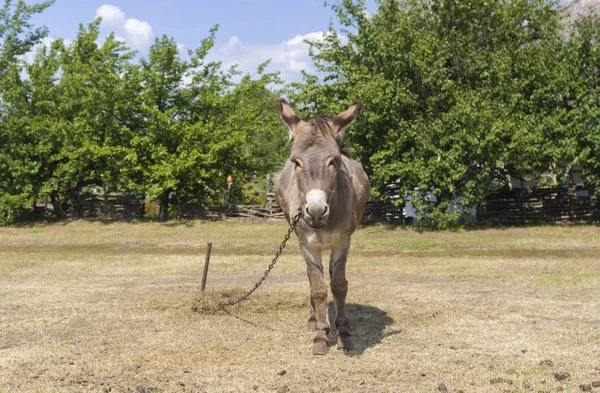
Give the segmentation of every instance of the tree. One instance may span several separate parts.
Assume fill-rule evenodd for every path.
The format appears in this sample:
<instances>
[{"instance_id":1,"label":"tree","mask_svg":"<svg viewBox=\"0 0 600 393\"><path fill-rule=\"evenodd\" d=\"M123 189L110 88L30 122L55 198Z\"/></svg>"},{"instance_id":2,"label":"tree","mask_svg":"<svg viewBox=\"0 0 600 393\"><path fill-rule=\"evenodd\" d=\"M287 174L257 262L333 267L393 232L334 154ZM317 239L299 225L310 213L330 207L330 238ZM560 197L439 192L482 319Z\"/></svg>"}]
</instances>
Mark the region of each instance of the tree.
<instances>
[{"instance_id":1,"label":"tree","mask_svg":"<svg viewBox=\"0 0 600 393\"><path fill-rule=\"evenodd\" d=\"M52 198L58 218L65 216L61 212L61 205L85 187L91 185L103 186L108 191L117 189L120 179L120 166L126 154L128 130L135 125L136 119L135 107L137 90L128 76L132 75L130 60L133 55L114 35L110 34L102 45L98 44L99 30L99 19L86 26L81 26L74 42L60 54L60 76L53 99L56 105L52 113L53 127L46 131L50 153L49 158L45 163L45 170L48 174L45 179L42 196L47 195Z\"/></svg>"},{"instance_id":2,"label":"tree","mask_svg":"<svg viewBox=\"0 0 600 393\"><path fill-rule=\"evenodd\" d=\"M4 5L0 10L0 77L5 76L6 72L18 62L19 57L26 54L47 35L47 29L44 27L38 27L34 29L29 20L34 14L43 12L47 8L54 3L55 0L50 0L28 6L24 0L18 0L15 5L14 0L5 0Z\"/></svg>"},{"instance_id":3,"label":"tree","mask_svg":"<svg viewBox=\"0 0 600 393\"><path fill-rule=\"evenodd\" d=\"M242 75L234 68L224 72L221 68L221 63L207 61L205 57L214 44L216 26L196 50L188 52L189 60L183 59L174 39L164 36L156 39L150 50L148 58L141 61L143 127L133 133L130 143L131 153L126 157L125 178L129 183L124 187L135 189L152 199L158 199L160 203L159 219L167 221L170 205L182 202L206 203L218 199L229 174L242 179L251 169L263 170L271 165L257 159L254 148L255 135L264 135L280 127L272 115L267 122L261 115L265 113L265 102L273 97L267 93L267 84L280 81L275 74L264 73L264 65L259 68L257 78ZM233 78L242 78L238 84L234 83Z\"/></svg>"},{"instance_id":4,"label":"tree","mask_svg":"<svg viewBox=\"0 0 600 393\"><path fill-rule=\"evenodd\" d=\"M0 204L0 225L12 222L23 208L35 201L37 184L34 179L40 168L35 158L39 148L33 143L36 124L39 120L38 116L43 110L38 99L33 96L31 86L34 82L29 83L22 78L23 63L22 57L33 49L47 34L47 30L41 27L34 29L28 22L32 15L41 12L54 2L48 1L28 6L23 0L15 2L6 0L0 11L0 142ZM41 85L40 90L40 96L44 95L41 90L47 90L46 78L51 78L52 61L38 57L36 67L37 76Z\"/></svg>"},{"instance_id":5,"label":"tree","mask_svg":"<svg viewBox=\"0 0 600 393\"><path fill-rule=\"evenodd\" d=\"M564 71L561 67L559 18L554 2L542 0L482 0L430 2L411 0L401 4L395 0L380 0L377 14L367 17L363 1L346 0L332 6L342 27L338 31L332 26L322 41L311 42L311 55L323 79L306 75L303 83L293 85L291 96L307 112L336 112L353 100L362 99L366 108L348 133L375 187L380 192L386 183L400 180L400 195L412 195L412 201L434 227L442 227L456 220L457 212L449 215L452 199L461 196L463 205L475 206L510 173L517 175L536 167L548 168L552 160L554 140L547 138L559 124L561 96L566 90ZM426 202L429 192L436 196L437 204Z\"/></svg>"},{"instance_id":6,"label":"tree","mask_svg":"<svg viewBox=\"0 0 600 393\"><path fill-rule=\"evenodd\" d=\"M188 52L188 59L183 58L174 39L164 36L156 39L147 59L142 59L139 65L132 62L134 54L112 34L99 44L99 19L85 26L81 25L76 40L67 46L59 39L39 47L33 61L15 58L5 71L2 81L1 134L6 142L0 151L0 183L3 223L13 221L16 211L45 198L51 199L57 218L64 218L66 202L88 187L99 186L106 192L137 192L139 196L159 200L161 205L160 219L167 220L170 204L184 202L211 203L219 200L230 174L240 183L253 173L271 171L285 147L284 133L273 107L274 95L269 89L269 84L281 82L276 74L263 72L267 63L260 66L254 75L244 75L234 67L224 72L221 63L207 61L205 57L214 44L215 27L196 50ZM32 46L12 39L24 48Z\"/></svg>"},{"instance_id":7,"label":"tree","mask_svg":"<svg viewBox=\"0 0 600 393\"><path fill-rule=\"evenodd\" d=\"M595 14L583 16L567 27L568 34L566 47L564 52L566 67L571 77L569 81L570 91L565 100L564 126L561 130L560 157L564 163L580 166L583 170L585 176L594 188L600 178L600 32L600 18Z\"/></svg>"}]
</instances>

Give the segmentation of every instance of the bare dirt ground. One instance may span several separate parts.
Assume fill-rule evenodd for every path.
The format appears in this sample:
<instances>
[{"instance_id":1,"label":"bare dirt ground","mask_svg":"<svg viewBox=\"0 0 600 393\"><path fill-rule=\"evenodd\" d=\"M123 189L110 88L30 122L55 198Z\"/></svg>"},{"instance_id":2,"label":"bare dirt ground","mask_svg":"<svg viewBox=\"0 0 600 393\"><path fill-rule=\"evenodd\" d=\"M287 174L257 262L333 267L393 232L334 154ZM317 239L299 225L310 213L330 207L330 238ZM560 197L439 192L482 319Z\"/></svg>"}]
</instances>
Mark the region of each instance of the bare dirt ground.
<instances>
[{"instance_id":1,"label":"bare dirt ground","mask_svg":"<svg viewBox=\"0 0 600 393\"><path fill-rule=\"evenodd\" d=\"M363 228L355 234L348 267L349 309L355 349L347 354L332 348L328 355L319 357L311 355L312 334L304 331L308 315L308 282L295 237L267 281L247 302L223 312L209 312L199 306L208 299L225 298L252 286L270 261L287 228L282 223L182 222L168 224L72 223L0 228L0 392L501 392L600 392L600 228L590 226L525 228L454 233L425 233L379 226ZM207 294L198 295L206 241L214 242Z\"/></svg>"}]
</instances>

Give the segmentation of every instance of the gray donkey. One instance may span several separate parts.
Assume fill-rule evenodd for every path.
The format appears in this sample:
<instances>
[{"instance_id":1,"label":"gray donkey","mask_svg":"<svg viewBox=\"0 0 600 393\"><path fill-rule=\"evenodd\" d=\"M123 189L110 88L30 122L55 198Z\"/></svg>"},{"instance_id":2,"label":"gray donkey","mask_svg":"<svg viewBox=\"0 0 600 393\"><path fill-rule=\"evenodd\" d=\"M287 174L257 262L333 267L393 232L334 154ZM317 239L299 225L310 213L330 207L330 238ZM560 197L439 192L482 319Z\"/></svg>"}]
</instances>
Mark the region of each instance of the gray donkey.
<instances>
[{"instance_id":1,"label":"gray donkey","mask_svg":"<svg viewBox=\"0 0 600 393\"><path fill-rule=\"evenodd\" d=\"M325 282L321 254L322 250L331 249L329 268L331 289L335 305L335 322L338 348L350 349L351 345L349 325L345 305L348 284L345 275L351 236L359 224L370 193L369 180L360 163L351 158L340 148L346 128L362 109L362 104L356 100L347 110L333 118L323 117L307 122L302 121L295 113L285 99L279 99L278 104L282 118L289 127L290 137L294 139L290 158L277 179L275 189L275 198L289 222L302 208L303 216L295 230L307 268L310 285L311 303L308 330L317 332L313 342L313 354L323 355L328 352L327 336L330 328L327 300L327 286Z\"/></svg>"}]
</instances>

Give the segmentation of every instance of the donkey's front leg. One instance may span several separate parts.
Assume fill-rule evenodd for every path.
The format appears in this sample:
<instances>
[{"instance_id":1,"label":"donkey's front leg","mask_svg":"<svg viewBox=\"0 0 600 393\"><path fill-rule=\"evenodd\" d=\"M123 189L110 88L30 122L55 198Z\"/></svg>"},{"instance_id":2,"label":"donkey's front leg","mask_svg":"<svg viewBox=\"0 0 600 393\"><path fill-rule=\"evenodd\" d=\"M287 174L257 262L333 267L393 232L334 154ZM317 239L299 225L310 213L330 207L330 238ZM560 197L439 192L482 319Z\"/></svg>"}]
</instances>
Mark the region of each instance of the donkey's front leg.
<instances>
[{"instance_id":1,"label":"donkey's front leg","mask_svg":"<svg viewBox=\"0 0 600 393\"><path fill-rule=\"evenodd\" d=\"M335 322L338 348L347 350L351 349L351 344L349 322L346 312L346 307L345 303L348 285L345 274L346 270L346 265L350 244L350 237L342 238L340 242L332 247L329 269L332 293L334 298L335 310Z\"/></svg>"},{"instance_id":2,"label":"donkey's front leg","mask_svg":"<svg viewBox=\"0 0 600 393\"><path fill-rule=\"evenodd\" d=\"M325 355L328 351L328 343L327 336L329 332L330 326L328 315L327 294L327 286L325 282L320 250L309 247L301 244L301 249L307 265L307 271L309 279L311 292L311 319L309 319L309 328L311 323L312 318L315 317L316 321L316 335L313 341L313 354L320 355Z\"/></svg>"}]
</instances>

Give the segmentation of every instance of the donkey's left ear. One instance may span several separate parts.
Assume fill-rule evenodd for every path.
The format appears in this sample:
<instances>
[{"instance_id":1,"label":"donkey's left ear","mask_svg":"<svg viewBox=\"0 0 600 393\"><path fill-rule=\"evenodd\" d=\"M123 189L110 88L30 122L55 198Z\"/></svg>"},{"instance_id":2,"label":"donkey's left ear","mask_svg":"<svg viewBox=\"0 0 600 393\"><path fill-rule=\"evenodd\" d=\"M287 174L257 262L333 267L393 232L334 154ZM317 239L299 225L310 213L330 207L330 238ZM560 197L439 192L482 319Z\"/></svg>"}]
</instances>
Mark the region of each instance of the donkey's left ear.
<instances>
[{"instance_id":1,"label":"donkey's left ear","mask_svg":"<svg viewBox=\"0 0 600 393\"><path fill-rule=\"evenodd\" d=\"M333 128L337 138L341 140L344 136L346 129L349 125L354 119L361 111L363 107L362 103L359 101L354 101L347 110L339 114L334 118L333 123Z\"/></svg>"}]
</instances>

